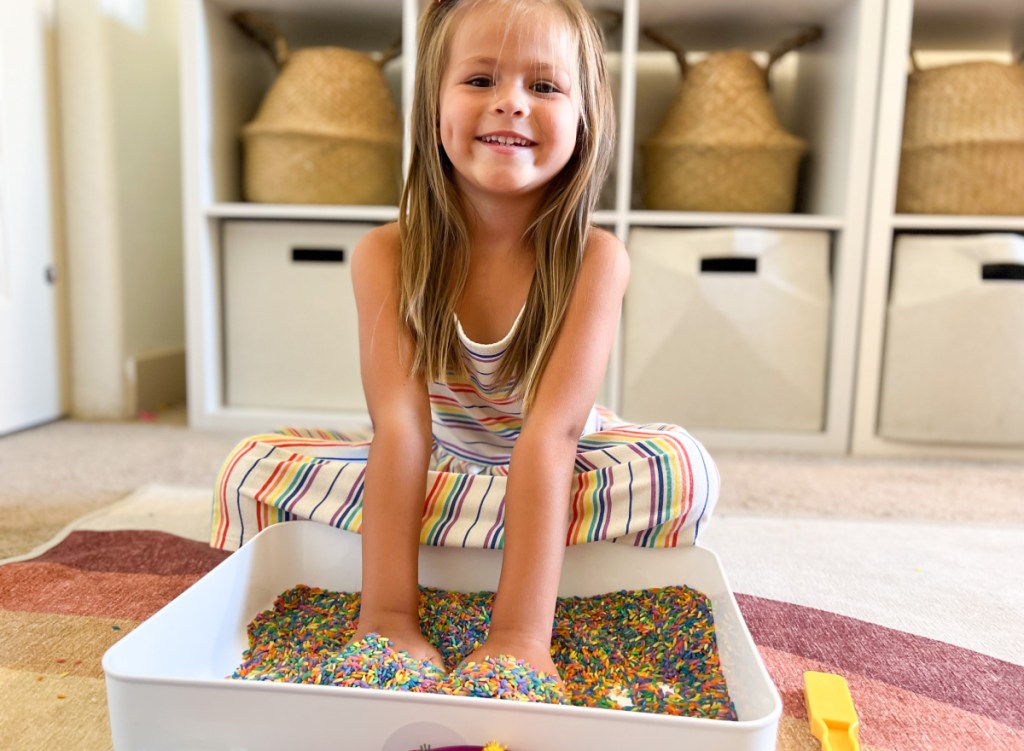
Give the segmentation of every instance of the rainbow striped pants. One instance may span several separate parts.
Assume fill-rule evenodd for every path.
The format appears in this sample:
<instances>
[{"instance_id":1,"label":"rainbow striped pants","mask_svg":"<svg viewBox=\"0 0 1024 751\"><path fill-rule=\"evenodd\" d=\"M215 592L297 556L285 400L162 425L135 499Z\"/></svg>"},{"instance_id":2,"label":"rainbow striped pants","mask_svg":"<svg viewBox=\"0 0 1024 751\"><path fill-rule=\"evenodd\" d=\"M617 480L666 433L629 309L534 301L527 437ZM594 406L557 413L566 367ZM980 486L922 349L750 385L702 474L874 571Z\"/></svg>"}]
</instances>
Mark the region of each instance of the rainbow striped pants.
<instances>
[{"instance_id":1,"label":"rainbow striped pants","mask_svg":"<svg viewBox=\"0 0 1024 751\"><path fill-rule=\"evenodd\" d=\"M716 465L701 444L680 427L666 424L627 425L602 409L602 429L582 437L578 445L571 498L567 499L568 526L567 545L603 540L648 547L666 547L695 544L701 527L708 521L718 497L720 481ZM219 473L213 501L211 546L235 550L269 524L305 518L358 533L361 528L363 481L371 436L297 429L245 438L230 454ZM504 504L507 465L454 470L452 459L435 449L426 480L420 542L427 545L490 548L502 548Z\"/></svg>"}]
</instances>

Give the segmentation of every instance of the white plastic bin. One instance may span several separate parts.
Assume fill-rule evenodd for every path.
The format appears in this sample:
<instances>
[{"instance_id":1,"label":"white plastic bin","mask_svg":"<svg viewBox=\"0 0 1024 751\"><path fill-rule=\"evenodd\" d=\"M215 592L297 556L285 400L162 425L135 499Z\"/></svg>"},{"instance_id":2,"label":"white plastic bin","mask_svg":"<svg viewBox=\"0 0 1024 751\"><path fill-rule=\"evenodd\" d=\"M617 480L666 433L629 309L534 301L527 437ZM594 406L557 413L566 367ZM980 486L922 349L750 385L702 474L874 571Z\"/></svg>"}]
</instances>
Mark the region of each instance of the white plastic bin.
<instances>
[{"instance_id":1,"label":"white plastic bin","mask_svg":"<svg viewBox=\"0 0 1024 751\"><path fill-rule=\"evenodd\" d=\"M643 228L632 231L629 243L633 271L624 306L623 417L635 422L662 421L694 428L817 431L823 430L830 317L830 235L823 231L748 229L695 230Z\"/></svg>"},{"instance_id":2,"label":"white plastic bin","mask_svg":"<svg viewBox=\"0 0 1024 751\"><path fill-rule=\"evenodd\" d=\"M878 433L886 438L919 442L966 444L1024 445L1024 237L1013 234L989 234L969 236L903 235L896 238L884 358Z\"/></svg>"},{"instance_id":3,"label":"white plastic bin","mask_svg":"<svg viewBox=\"0 0 1024 751\"><path fill-rule=\"evenodd\" d=\"M195 751L202 749L403 751L495 740L516 751L608 751L694 748L724 751L767 751L774 750L781 703L743 621L715 554L704 548L642 549L602 542L568 549L559 594L587 596L618 590L686 584L711 598L722 665L738 715L738 722L482 699L339 687L228 680L247 646L246 625L283 591L299 583L340 591L356 591L360 584L360 536L310 522L290 522L269 527L164 608L108 650L103 659L114 748L118 750ZM494 590L500 566L500 551L421 547L421 584L460 591Z\"/></svg>"},{"instance_id":4,"label":"white plastic bin","mask_svg":"<svg viewBox=\"0 0 1024 751\"><path fill-rule=\"evenodd\" d=\"M365 410L359 367L357 316L351 284L350 263L353 247L374 225L333 222L228 220L223 223L223 280L225 360L225 401L229 406L251 407Z\"/></svg>"}]
</instances>

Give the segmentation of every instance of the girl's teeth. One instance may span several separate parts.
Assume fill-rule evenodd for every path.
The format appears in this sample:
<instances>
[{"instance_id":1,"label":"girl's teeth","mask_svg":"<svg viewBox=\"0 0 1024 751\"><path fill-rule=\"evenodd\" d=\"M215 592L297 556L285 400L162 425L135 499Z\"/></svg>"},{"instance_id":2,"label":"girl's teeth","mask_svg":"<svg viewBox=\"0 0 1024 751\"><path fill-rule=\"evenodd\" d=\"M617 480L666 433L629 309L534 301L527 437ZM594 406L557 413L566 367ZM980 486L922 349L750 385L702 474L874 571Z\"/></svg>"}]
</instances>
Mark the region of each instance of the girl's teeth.
<instances>
[{"instance_id":1,"label":"girl's teeth","mask_svg":"<svg viewBox=\"0 0 1024 751\"><path fill-rule=\"evenodd\" d=\"M486 137L483 140L490 143L494 143L505 146L509 145L526 146L527 142L522 139L520 139L498 136Z\"/></svg>"}]
</instances>

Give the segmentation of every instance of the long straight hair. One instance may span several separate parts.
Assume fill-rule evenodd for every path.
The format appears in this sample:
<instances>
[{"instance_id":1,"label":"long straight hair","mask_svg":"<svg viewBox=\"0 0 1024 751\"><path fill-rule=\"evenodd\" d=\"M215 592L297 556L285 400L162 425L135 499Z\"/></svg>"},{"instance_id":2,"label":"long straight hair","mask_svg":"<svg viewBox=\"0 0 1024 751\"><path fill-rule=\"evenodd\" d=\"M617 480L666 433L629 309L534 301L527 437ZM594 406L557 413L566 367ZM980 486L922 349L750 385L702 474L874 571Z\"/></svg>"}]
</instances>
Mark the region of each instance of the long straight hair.
<instances>
[{"instance_id":1,"label":"long straight hair","mask_svg":"<svg viewBox=\"0 0 1024 751\"><path fill-rule=\"evenodd\" d=\"M401 247L400 280L400 312L416 343L411 372L437 382L466 372L465 354L458 338L455 311L466 285L469 263L469 234L451 164L441 144L438 128L441 83L447 67L450 44L460 12L473 5L489 3L511 5L519 12L526 12L530 5L544 4L561 9L578 48L580 117L575 150L564 168L546 185L540 212L523 237L535 250L535 272L522 316L496 375L497 383L507 384L520 396L525 412L531 405L567 309L589 233L591 217L608 169L614 138L614 112L600 29L591 15L575 0L432 0L419 21L417 64L413 106L411 160L400 203L399 228Z\"/></svg>"}]
</instances>

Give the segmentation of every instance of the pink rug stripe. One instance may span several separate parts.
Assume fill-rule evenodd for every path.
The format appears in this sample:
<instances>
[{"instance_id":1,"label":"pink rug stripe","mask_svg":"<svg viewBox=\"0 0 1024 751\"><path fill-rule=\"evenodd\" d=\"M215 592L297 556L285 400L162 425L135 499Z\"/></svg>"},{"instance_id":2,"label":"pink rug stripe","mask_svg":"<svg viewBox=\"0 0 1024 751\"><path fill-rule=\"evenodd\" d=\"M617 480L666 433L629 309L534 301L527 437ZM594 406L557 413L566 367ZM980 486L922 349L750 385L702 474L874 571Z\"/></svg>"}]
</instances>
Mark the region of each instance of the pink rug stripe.
<instances>
[{"instance_id":1,"label":"pink rug stripe","mask_svg":"<svg viewBox=\"0 0 1024 751\"><path fill-rule=\"evenodd\" d=\"M998 721L1019 730L1024 730L1024 704L1017 695L1024 684L1024 667L952 645L817 609L741 594L736 597L756 644L823 662L840 673L855 672ZM1015 685L1017 691L1007 690Z\"/></svg>"},{"instance_id":2,"label":"pink rug stripe","mask_svg":"<svg viewBox=\"0 0 1024 751\"><path fill-rule=\"evenodd\" d=\"M0 610L68 615L91 616L115 619L145 620L200 578L193 574L163 575L86 571L60 564L32 562L14 563L0 569Z\"/></svg>"},{"instance_id":3,"label":"pink rug stripe","mask_svg":"<svg viewBox=\"0 0 1024 751\"><path fill-rule=\"evenodd\" d=\"M894 751L1020 751L1024 748L1024 731L1009 727L999 720L967 711L963 709L852 671L841 671L848 682L860 722L860 739L863 746ZM807 716L803 692L803 672L810 671L836 672L831 664L760 646L759 651L783 698L784 715L806 720Z\"/></svg>"},{"instance_id":4,"label":"pink rug stripe","mask_svg":"<svg viewBox=\"0 0 1024 751\"><path fill-rule=\"evenodd\" d=\"M185 539L168 533L153 531L74 531L58 545L36 558L32 562L60 564L86 571L138 574L173 575L203 575L227 557L228 553L210 548L207 544Z\"/></svg>"}]
</instances>

